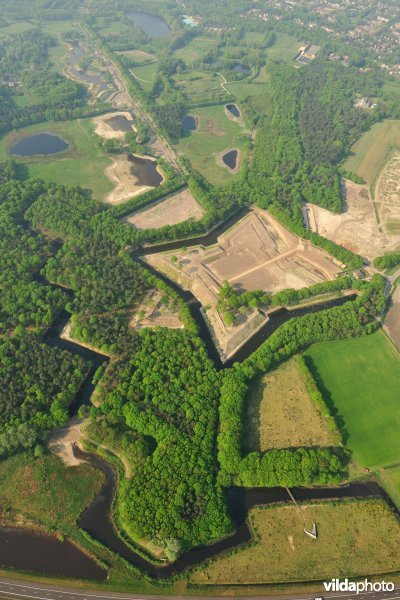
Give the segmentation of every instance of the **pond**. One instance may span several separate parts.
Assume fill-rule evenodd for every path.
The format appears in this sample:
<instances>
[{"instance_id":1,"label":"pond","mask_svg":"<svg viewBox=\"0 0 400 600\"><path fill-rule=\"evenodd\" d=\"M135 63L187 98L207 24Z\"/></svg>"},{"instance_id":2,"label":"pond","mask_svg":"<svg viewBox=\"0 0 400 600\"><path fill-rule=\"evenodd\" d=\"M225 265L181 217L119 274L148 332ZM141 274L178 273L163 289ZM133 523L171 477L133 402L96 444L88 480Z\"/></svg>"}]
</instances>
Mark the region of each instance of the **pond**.
<instances>
[{"instance_id":1,"label":"pond","mask_svg":"<svg viewBox=\"0 0 400 600\"><path fill-rule=\"evenodd\" d=\"M237 149L234 149L229 151L222 156L222 160L225 165L231 170L235 170L237 168L238 164L238 154L239 154Z\"/></svg>"},{"instance_id":2,"label":"pond","mask_svg":"<svg viewBox=\"0 0 400 600\"><path fill-rule=\"evenodd\" d=\"M241 113L237 105L232 103L226 105L226 109L230 112L229 113L236 118L240 118L241 114Z\"/></svg>"},{"instance_id":3,"label":"pond","mask_svg":"<svg viewBox=\"0 0 400 600\"><path fill-rule=\"evenodd\" d=\"M132 21L135 26L139 27L150 37L165 37L169 35L171 30L166 22L162 17L148 13L139 11L135 11L128 14L128 18Z\"/></svg>"},{"instance_id":4,"label":"pond","mask_svg":"<svg viewBox=\"0 0 400 600\"><path fill-rule=\"evenodd\" d=\"M55 576L104 581L107 576L107 571L96 562L68 540L60 541L55 537L41 534L25 529L6 527L0 527L0 567L16 569L23 571L31 571Z\"/></svg>"},{"instance_id":5,"label":"pond","mask_svg":"<svg viewBox=\"0 0 400 600\"><path fill-rule=\"evenodd\" d=\"M237 73L244 74L242 75L246 75L250 74L251 70L247 65L240 64L236 64L233 68L232 70Z\"/></svg>"},{"instance_id":6,"label":"pond","mask_svg":"<svg viewBox=\"0 0 400 600\"><path fill-rule=\"evenodd\" d=\"M113 130L114 131L131 132L133 131L132 127L133 121L128 120L125 116L121 115L116 115L118 116L114 116L107 120L107 125L108 123Z\"/></svg>"},{"instance_id":7,"label":"pond","mask_svg":"<svg viewBox=\"0 0 400 600\"><path fill-rule=\"evenodd\" d=\"M69 143L58 135L47 133L40 133L25 137L14 144L10 150L10 155L15 156L28 157L37 155L46 156L61 153L69 149Z\"/></svg>"},{"instance_id":8,"label":"pond","mask_svg":"<svg viewBox=\"0 0 400 600\"><path fill-rule=\"evenodd\" d=\"M131 175L137 178L137 185L142 186L158 187L164 179L157 169L157 162L148 158L143 158L129 153L128 160L132 165L130 169Z\"/></svg>"},{"instance_id":9,"label":"pond","mask_svg":"<svg viewBox=\"0 0 400 600\"><path fill-rule=\"evenodd\" d=\"M185 115L183 118L182 124L185 131L193 131L197 129L197 122L195 117L191 115Z\"/></svg>"}]
</instances>

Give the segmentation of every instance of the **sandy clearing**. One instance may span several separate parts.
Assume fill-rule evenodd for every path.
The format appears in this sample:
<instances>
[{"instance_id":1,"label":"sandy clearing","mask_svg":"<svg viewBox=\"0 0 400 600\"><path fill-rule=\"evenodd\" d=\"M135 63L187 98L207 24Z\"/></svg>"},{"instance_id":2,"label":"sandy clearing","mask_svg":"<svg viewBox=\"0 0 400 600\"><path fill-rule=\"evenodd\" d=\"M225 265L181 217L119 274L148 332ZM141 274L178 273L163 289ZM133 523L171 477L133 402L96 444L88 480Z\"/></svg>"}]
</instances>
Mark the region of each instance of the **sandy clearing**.
<instances>
[{"instance_id":1,"label":"sandy clearing","mask_svg":"<svg viewBox=\"0 0 400 600\"><path fill-rule=\"evenodd\" d=\"M182 329L183 325L176 309L172 309L172 311L168 305L163 305L162 300L163 295L158 291L152 291L146 296L141 304L135 312L129 324L133 328L138 329L160 327L165 327L173 329Z\"/></svg>"},{"instance_id":2,"label":"sandy clearing","mask_svg":"<svg viewBox=\"0 0 400 600\"><path fill-rule=\"evenodd\" d=\"M112 164L106 168L105 173L110 180L115 184L114 190L107 195L103 202L110 204L118 204L128 199L136 196L155 187L150 185L140 185L139 178L132 173L132 163L129 159L129 155L124 154L115 156ZM157 170L161 176L163 181L165 179L158 165ZM139 157L155 161L157 160L147 156L145 157Z\"/></svg>"},{"instance_id":3,"label":"sandy clearing","mask_svg":"<svg viewBox=\"0 0 400 600\"><path fill-rule=\"evenodd\" d=\"M73 446L78 443L82 434L81 428L83 421L77 417L73 417L66 425L66 426L54 431L48 441L48 449L54 454L60 457L63 462L69 466L76 466L82 463L83 461L75 457L73 453Z\"/></svg>"},{"instance_id":4,"label":"sandy clearing","mask_svg":"<svg viewBox=\"0 0 400 600\"><path fill-rule=\"evenodd\" d=\"M387 251L394 250L400 247L400 235L394 236L389 233L384 221L378 222L376 214L376 208L383 214L388 214L389 209L379 184L378 189L379 202L374 204L367 186L356 184L347 180L343 184L343 189L345 200L345 211L340 214L333 213L325 209L312 204L307 204L309 225L312 230L346 248L371 260ZM400 219L400 202L397 213ZM385 221L389 220L386 215Z\"/></svg>"},{"instance_id":5,"label":"sandy clearing","mask_svg":"<svg viewBox=\"0 0 400 600\"><path fill-rule=\"evenodd\" d=\"M133 226L138 229L159 228L168 225L172 225L189 219L198 220L204 215L204 211L193 197L189 189L187 188L167 196L151 206L127 216L124 220Z\"/></svg>"},{"instance_id":6,"label":"sandy clearing","mask_svg":"<svg viewBox=\"0 0 400 600\"><path fill-rule=\"evenodd\" d=\"M128 131L121 130L117 130L113 128L110 122L113 118L118 117L122 119L126 119L130 126L132 131L136 131L132 118L131 114L129 112L118 111L120 112L112 112L101 115L97 117L92 120L95 126L95 133L101 137L105 139L123 139Z\"/></svg>"}]
</instances>

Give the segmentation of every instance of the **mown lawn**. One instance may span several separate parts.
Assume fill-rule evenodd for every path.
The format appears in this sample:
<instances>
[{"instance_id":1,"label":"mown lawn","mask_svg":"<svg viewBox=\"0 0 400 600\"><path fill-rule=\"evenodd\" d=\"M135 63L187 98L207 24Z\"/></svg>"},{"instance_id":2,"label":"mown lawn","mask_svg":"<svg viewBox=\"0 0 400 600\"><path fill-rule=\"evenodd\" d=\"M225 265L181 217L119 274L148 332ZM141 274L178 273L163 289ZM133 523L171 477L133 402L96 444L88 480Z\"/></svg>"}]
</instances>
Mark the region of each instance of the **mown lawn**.
<instances>
[{"instance_id":1,"label":"mown lawn","mask_svg":"<svg viewBox=\"0 0 400 600\"><path fill-rule=\"evenodd\" d=\"M372 335L348 340L342 340L314 345L305 354L312 372L328 403L336 409L339 419L343 424L343 434L348 446L352 450L354 459L361 467L376 468L400 462L400 396L399 392L400 370L400 355L383 333L379 331Z\"/></svg>"},{"instance_id":2,"label":"mown lawn","mask_svg":"<svg viewBox=\"0 0 400 600\"><path fill-rule=\"evenodd\" d=\"M400 146L400 120L386 120L375 124L366 132L361 137L351 148L351 154L344 163L344 167L360 176L367 182L373 193L374 191L377 179L382 169L389 159L394 148Z\"/></svg>"},{"instance_id":3,"label":"mown lawn","mask_svg":"<svg viewBox=\"0 0 400 600\"><path fill-rule=\"evenodd\" d=\"M25 136L41 132L48 132L58 134L70 142L71 148L67 153L41 159L34 158L28 159L17 159L26 164L30 177L38 177L48 182L53 182L64 185L79 186L92 191L95 199L102 200L106 194L112 190L113 185L104 172L107 166L112 162L100 149L94 137L91 119L79 119L79 120L54 123L44 123L31 126L8 135L0 142L0 160L4 160L9 157L8 151L15 141Z\"/></svg>"},{"instance_id":4,"label":"mown lawn","mask_svg":"<svg viewBox=\"0 0 400 600\"><path fill-rule=\"evenodd\" d=\"M299 49L303 45L303 42L299 42L296 38L290 35L283 33L276 33L276 40L272 46L266 50L267 57L271 60L275 62L283 61L288 63L292 62L297 54Z\"/></svg>"},{"instance_id":5,"label":"mown lawn","mask_svg":"<svg viewBox=\"0 0 400 600\"><path fill-rule=\"evenodd\" d=\"M178 152L190 159L194 167L205 177L215 184L222 184L230 181L236 176L217 163L217 155L223 151L234 148L245 149L245 144L250 134L237 122L229 119L226 115L223 105L201 108L195 108L189 112L199 117L199 129L189 132L182 138L176 146ZM243 151L241 165L246 158L246 152Z\"/></svg>"},{"instance_id":6,"label":"mown lawn","mask_svg":"<svg viewBox=\"0 0 400 600\"><path fill-rule=\"evenodd\" d=\"M301 507L305 522L295 506L272 508L255 508L250 513L250 520L260 540L253 547L245 547L235 555L217 558L210 566L198 569L192 576L192 582L206 584L241 584L327 580L333 577L350 577L392 572L400 570L400 530L399 521L383 500L346 502L342 500L336 504L324 503ZM313 540L303 532L304 525L311 528L313 522L317 524L318 540Z\"/></svg>"}]
</instances>

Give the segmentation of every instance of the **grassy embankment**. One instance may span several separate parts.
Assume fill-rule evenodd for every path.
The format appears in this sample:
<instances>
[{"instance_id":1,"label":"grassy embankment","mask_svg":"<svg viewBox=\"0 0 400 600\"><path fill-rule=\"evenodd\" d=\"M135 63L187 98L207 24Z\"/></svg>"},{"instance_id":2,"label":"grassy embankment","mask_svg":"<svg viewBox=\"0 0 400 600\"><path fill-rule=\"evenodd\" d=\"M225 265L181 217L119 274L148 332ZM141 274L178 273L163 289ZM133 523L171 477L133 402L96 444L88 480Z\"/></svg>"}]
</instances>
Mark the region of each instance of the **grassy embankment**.
<instances>
[{"instance_id":1,"label":"grassy embankment","mask_svg":"<svg viewBox=\"0 0 400 600\"><path fill-rule=\"evenodd\" d=\"M205 568L200 568L192 577L192 582L209 585L249 584L283 582L329 580L333 574L337 577L369 576L381 573L396 572L400 571L400 530L399 521L383 500L346 501L338 503L322 503L301 506L301 513L293 506L251 509L250 521L258 542L231 556L221 557ZM314 521L318 527L318 540L313 540L303 532L304 526L310 527Z\"/></svg>"},{"instance_id":2,"label":"grassy embankment","mask_svg":"<svg viewBox=\"0 0 400 600\"><path fill-rule=\"evenodd\" d=\"M31 126L17 132L9 133L0 143L0 161L9 158L9 150L16 141L26 136L37 133L46 132L57 134L66 139L71 144L71 148L65 153L52 157L16 159L25 163L30 177L38 177L46 181L66 185L80 186L84 189L92 190L95 198L99 200L103 199L105 195L113 189L113 185L104 172L106 168L112 161L99 147L95 139L91 119L79 119L79 120L54 123L44 123Z\"/></svg>"}]
</instances>

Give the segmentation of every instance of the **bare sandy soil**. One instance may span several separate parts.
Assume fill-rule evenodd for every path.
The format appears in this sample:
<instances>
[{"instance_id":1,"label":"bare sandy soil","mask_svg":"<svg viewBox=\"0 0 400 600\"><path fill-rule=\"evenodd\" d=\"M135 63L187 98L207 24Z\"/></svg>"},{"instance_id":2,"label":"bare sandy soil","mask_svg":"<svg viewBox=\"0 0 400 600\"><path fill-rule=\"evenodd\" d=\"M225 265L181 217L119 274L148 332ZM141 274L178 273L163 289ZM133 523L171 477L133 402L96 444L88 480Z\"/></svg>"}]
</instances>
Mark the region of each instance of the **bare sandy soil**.
<instances>
[{"instance_id":1,"label":"bare sandy soil","mask_svg":"<svg viewBox=\"0 0 400 600\"><path fill-rule=\"evenodd\" d=\"M390 169L386 175L386 167L377 186L377 200L374 206L368 187L364 185L359 185L347 180L343 183L343 191L346 205L345 210L342 214L336 214L312 204L307 205L309 225L312 230L342 246L369 259L372 259L386 252L400 247L400 228L397 235L391 233L388 223L394 220L396 215L400 222L400 185L397 196L397 204L393 199L396 195L394 189L396 185L392 173L394 167L389 164ZM378 224L376 211L382 216ZM400 173L400 160L397 167Z\"/></svg>"},{"instance_id":2,"label":"bare sandy soil","mask_svg":"<svg viewBox=\"0 0 400 600\"><path fill-rule=\"evenodd\" d=\"M389 161L378 180L376 190L376 199L379 216L380 221L389 235L397 240L397 247L400 247L400 152L396 152Z\"/></svg>"},{"instance_id":3,"label":"bare sandy soil","mask_svg":"<svg viewBox=\"0 0 400 600\"><path fill-rule=\"evenodd\" d=\"M161 200L148 208L134 213L126 217L125 221L129 223L137 229L159 228L167 225L173 225L177 223L191 219L198 220L203 216L204 212L192 195L189 189L186 188L176 193L171 194Z\"/></svg>"},{"instance_id":4,"label":"bare sandy soil","mask_svg":"<svg viewBox=\"0 0 400 600\"><path fill-rule=\"evenodd\" d=\"M400 351L400 286L397 286L392 296L392 304L389 309L385 321L384 328L396 346Z\"/></svg>"},{"instance_id":5,"label":"bare sandy soil","mask_svg":"<svg viewBox=\"0 0 400 600\"><path fill-rule=\"evenodd\" d=\"M148 263L174 280L184 288L191 290L204 307L210 307L207 311L207 318L218 342L223 359L229 355L251 335L261 324L257 310L236 326L226 327L216 309L217 295L225 279L237 289L269 291L273 293L289 287L297 289L322 281L333 279L340 270L329 255L287 231L282 225L267 212L259 209L254 209L231 229L218 238L218 243L207 248L193 247L185 251L174 251L143 257Z\"/></svg>"},{"instance_id":6,"label":"bare sandy soil","mask_svg":"<svg viewBox=\"0 0 400 600\"><path fill-rule=\"evenodd\" d=\"M73 466L79 465L82 461L74 456L73 451L73 446L79 442L82 434L81 428L82 420L77 417L74 417L68 422L66 426L53 432L48 442L48 447L51 452L61 458L66 465Z\"/></svg>"},{"instance_id":7,"label":"bare sandy soil","mask_svg":"<svg viewBox=\"0 0 400 600\"><path fill-rule=\"evenodd\" d=\"M112 127L110 120L116 117L125 118L130 125L132 131L136 131L132 117L129 112L121 112L113 112L101 115L93 119L93 122L95 126L95 133L101 137L108 139L123 139L127 132L122 130L117 130Z\"/></svg>"},{"instance_id":8,"label":"bare sandy soil","mask_svg":"<svg viewBox=\"0 0 400 600\"><path fill-rule=\"evenodd\" d=\"M171 309L167 306L162 304L162 294L158 291L151 291L146 297L133 316L130 322L130 326L136 329L140 329L148 327L165 327L175 329L183 328L183 325L176 311Z\"/></svg>"},{"instance_id":9,"label":"bare sandy soil","mask_svg":"<svg viewBox=\"0 0 400 600\"><path fill-rule=\"evenodd\" d=\"M107 176L115 185L114 190L107 195L104 201L109 204L118 204L128 199L138 195L153 188L153 186L143 185L139 185L137 177L131 173L132 165L127 154L115 155L112 165L106 168L105 172ZM151 157L141 157L144 158L151 159Z\"/></svg>"}]
</instances>

